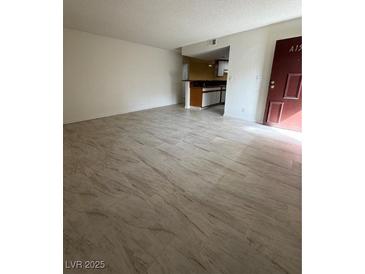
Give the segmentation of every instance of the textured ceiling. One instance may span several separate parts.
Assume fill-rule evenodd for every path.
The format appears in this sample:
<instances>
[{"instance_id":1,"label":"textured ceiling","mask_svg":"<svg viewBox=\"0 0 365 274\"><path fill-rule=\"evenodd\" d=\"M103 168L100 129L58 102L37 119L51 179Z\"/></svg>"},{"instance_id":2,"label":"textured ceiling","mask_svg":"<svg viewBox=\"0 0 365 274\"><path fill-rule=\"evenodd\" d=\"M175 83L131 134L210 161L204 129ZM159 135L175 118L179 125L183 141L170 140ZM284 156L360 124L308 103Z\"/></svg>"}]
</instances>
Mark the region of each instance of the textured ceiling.
<instances>
[{"instance_id":1,"label":"textured ceiling","mask_svg":"<svg viewBox=\"0 0 365 274\"><path fill-rule=\"evenodd\" d=\"M190 44L207 40L295 18L301 17L301 0L64 0L64 23L65 27L144 44L167 49L173 49Z\"/></svg>"}]
</instances>

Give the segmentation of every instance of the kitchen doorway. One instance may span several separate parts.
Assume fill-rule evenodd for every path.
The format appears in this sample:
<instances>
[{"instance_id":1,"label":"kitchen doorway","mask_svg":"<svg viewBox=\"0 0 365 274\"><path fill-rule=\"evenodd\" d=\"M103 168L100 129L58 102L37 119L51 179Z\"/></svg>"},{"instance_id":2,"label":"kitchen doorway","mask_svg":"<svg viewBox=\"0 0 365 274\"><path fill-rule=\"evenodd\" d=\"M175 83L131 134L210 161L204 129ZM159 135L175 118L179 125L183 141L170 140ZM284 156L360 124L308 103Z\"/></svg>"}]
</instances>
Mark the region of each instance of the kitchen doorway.
<instances>
[{"instance_id":1,"label":"kitchen doorway","mask_svg":"<svg viewBox=\"0 0 365 274\"><path fill-rule=\"evenodd\" d=\"M189 108L196 108L202 110L210 109L218 113L223 116L225 103L229 64L229 47L225 47L219 49L200 53L192 56L184 56L183 62L184 74L183 79L189 82L189 91L190 89L189 97L185 99L189 101Z\"/></svg>"}]
</instances>

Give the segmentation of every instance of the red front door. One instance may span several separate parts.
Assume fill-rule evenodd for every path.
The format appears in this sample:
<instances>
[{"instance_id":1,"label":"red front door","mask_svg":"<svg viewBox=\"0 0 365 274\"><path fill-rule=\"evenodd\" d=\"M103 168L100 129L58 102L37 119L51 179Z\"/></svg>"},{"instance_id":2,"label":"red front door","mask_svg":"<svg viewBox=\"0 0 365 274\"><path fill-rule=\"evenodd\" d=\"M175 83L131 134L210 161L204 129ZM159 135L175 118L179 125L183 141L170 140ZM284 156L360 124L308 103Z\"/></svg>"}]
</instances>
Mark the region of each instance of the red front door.
<instances>
[{"instance_id":1,"label":"red front door","mask_svg":"<svg viewBox=\"0 0 365 274\"><path fill-rule=\"evenodd\" d=\"M302 119L302 37L289 38L291 39L278 40L276 44L269 88L264 123L271 126L298 131L301 131Z\"/></svg>"}]
</instances>

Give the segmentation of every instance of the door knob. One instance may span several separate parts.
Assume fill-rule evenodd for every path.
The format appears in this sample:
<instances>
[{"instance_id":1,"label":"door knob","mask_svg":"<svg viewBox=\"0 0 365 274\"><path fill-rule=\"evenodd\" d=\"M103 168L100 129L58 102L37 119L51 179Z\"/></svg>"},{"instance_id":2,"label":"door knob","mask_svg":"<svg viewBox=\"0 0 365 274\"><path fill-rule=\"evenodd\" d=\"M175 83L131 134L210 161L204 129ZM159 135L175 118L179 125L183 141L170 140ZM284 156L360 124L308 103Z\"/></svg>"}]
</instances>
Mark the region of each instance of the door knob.
<instances>
[{"instance_id":1,"label":"door knob","mask_svg":"<svg viewBox=\"0 0 365 274\"><path fill-rule=\"evenodd\" d=\"M273 85L271 85L270 88L272 89L276 86Z\"/></svg>"},{"instance_id":2,"label":"door knob","mask_svg":"<svg viewBox=\"0 0 365 274\"><path fill-rule=\"evenodd\" d=\"M271 81L270 83L271 85L275 84L275 81Z\"/></svg>"}]
</instances>

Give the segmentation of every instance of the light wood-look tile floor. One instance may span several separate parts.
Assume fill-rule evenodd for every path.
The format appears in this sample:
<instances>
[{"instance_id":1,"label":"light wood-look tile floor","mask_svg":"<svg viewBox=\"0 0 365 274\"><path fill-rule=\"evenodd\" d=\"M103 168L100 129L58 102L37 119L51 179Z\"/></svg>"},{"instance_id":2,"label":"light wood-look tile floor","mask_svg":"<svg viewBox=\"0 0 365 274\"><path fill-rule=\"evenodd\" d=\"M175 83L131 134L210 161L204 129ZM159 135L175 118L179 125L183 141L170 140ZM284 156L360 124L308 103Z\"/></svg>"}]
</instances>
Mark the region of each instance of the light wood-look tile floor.
<instances>
[{"instance_id":1,"label":"light wood-look tile floor","mask_svg":"<svg viewBox=\"0 0 365 274\"><path fill-rule=\"evenodd\" d=\"M301 143L271 128L221 116L219 107L201 111L185 110L181 105L176 105L64 125L64 260L104 260L107 267L103 270L65 270L65 273L114 273L118 274L141 273L165 274L212 273L263 274L282 273L301 273Z\"/></svg>"}]
</instances>

